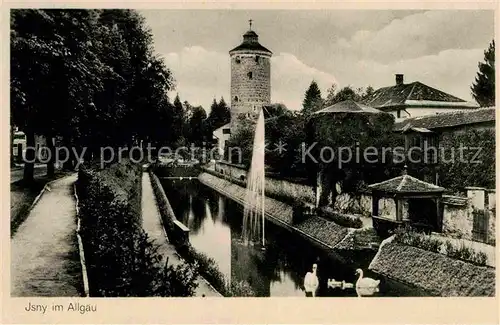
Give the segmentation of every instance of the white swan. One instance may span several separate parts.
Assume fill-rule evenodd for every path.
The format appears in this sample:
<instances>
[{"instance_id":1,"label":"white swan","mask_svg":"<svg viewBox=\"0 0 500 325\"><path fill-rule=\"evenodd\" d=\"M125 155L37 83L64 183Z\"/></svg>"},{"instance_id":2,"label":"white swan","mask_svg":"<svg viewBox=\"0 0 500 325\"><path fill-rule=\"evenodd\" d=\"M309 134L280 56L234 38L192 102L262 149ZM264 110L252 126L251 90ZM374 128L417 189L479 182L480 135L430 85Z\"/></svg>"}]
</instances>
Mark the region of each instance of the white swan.
<instances>
[{"instance_id":1,"label":"white swan","mask_svg":"<svg viewBox=\"0 0 500 325\"><path fill-rule=\"evenodd\" d=\"M311 297L315 297L318 289L319 283L318 278L316 273L317 271L317 264L313 264L312 268L312 272L307 272L304 279L304 286L306 294L306 296Z\"/></svg>"},{"instance_id":2,"label":"white swan","mask_svg":"<svg viewBox=\"0 0 500 325\"><path fill-rule=\"evenodd\" d=\"M379 288L380 280L375 280L371 278L363 278L363 271L360 269L356 269L356 274L360 276L356 282L356 292L358 295L358 297L365 296L370 296L374 294L375 292L379 292Z\"/></svg>"}]
</instances>

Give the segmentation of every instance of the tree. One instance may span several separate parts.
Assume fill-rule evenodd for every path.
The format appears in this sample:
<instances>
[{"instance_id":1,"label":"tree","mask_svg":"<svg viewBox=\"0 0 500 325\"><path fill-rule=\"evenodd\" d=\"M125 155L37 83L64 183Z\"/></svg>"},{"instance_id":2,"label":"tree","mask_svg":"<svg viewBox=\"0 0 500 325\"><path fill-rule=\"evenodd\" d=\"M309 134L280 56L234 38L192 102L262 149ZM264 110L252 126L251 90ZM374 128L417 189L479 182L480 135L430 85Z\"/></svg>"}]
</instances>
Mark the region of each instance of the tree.
<instances>
[{"instance_id":1,"label":"tree","mask_svg":"<svg viewBox=\"0 0 500 325\"><path fill-rule=\"evenodd\" d=\"M205 127L206 123L205 121L207 117L205 109L201 106L191 106L186 100L184 104L186 106L187 116L188 117L187 124L187 137L188 141L198 147L205 141Z\"/></svg>"},{"instance_id":2,"label":"tree","mask_svg":"<svg viewBox=\"0 0 500 325\"><path fill-rule=\"evenodd\" d=\"M341 102L347 100L352 100L357 101L361 100L362 94L362 90L361 88L357 89L354 89L350 86L346 86L341 89L337 92L329 92L327 97L327 101L325 102L325 106L330 106L336 103ZM335 88L331 88L329 89L334 91L337 89Z\"/></svg>"},{"instance_id":3,"label":"tree","mask_svg":"<svg viewBox=\"0 0 500 325\"><path fill-rule=\"evenodd\" d=\"M206 122L206 126L207 136L211 136L214 130L230 122L230 110L222 96L218 103L215 99L213 100L209 114Z\"/></svg>"},{"instance_id":4,"label":"tree","mask_svg":"<svg viewBox=\"0 0 500 325\"><path fill-rule=\"evenodd\" d=\"M326 107L333 105L333 104L335 100L335 96L337 92L337 85L333 83L327 91L327 95L325 100L324 105Z\"/></svg>"},{"instance_id":5,"label":"tree","mask_svg":"<svg viewBox=\"0 0 500 325\"><path fill-rule=\"evenodd\" d=\"M178 94L177 94L175 98L173 104L172 129L173 139L174 143L179 141L182 138L186 138L186 131L184 126L186 118L186 113L183 106Z\"/></svg>"},{"instance_id":6,"label":"tree","mask_svg":"<svg viewBox=\"0 0 500 325\"><path fill-rule=\"evenodd\" d=\"M91 33L96 30L96 20L97 12L93 10L22 10L11 11L11 90L13 122L27 135L27 147L34 147L34 134L45 135L50 149L53 137L71 129L75 114L83 106L89 103L89 92L100 86L100 76L103 71L103 66L93 50ZM33 181L33 161L35 157L34 150L27 150L27 154L24 172L24 181ZM48 173L53 174L53 160L48 165Z\"/></svg>"},{"instance_id":7,"label":"tree","mask_svg":"<svg viewBox=\"0 0 500 325\"><path fill-rule=\"evenodd\" d=\"M374 89L373 87L369 85L365 90L363 96L362 94L362 99L363 99L367 98L373 94L375 90Z\"/></svg>"},{"instance_id":8,"label":"tree","mask_svg":"<svg viewBox=\"0 0 500 325\"><path fill-rule=\"evenodd\" d=\"M482 107L495 106L495 44L494 39L490 44L488 48L484 53L484 63L480 62L478 64L478 72L474 82L471 87L472 94L474 98L479 104Z\"/></svg>"},{"instance_id":9,"label":"tree","mask_svg":"<svg viewBox=\"0 0 500 325\"><path fill-rule=\"evenodd\" d=\"M268 118L281 116L285 115L290 116L294 115L293 114L284 104L280 103L275 103L264 107L264 115L266 119Z\"/></svg>"},{"instance_id":10,"label":"tree","mask_svg":"<svg viewBox=\"0 0 500 325\"><path fill-rule=\"evenodd\" d=\"M321 109L323 105L323 101L321 96L321 92L316 81L313 80L310 85L305 94L305 99L304 97L303 104L302 113L307 116L308 116L317 111Z\"/></svg>"},{"instance_id":11,"label":"tree","mask_svg":"<svg viewBox=\"0 0 500 325\"><path fill-rule=\"evenodd\" d=\"M170 71L165 67L162 60L154 56L152 45L152 37L141 16L133 10L44 10L20 9L11 11L11 90L13 123L26 133L27 146L34 146L34 134L45 135L49 148L54 151L52 139L57 136L62 137L65 147L88 148L86 159L100 158L100 147L110 146L115 147L131 143L133 138L158 141L162 135L159 131L161 117L168 105L167 91L174 87ZM26 163L24 180L33 181L33 163ZM34 159L34 150L28 150L27 159ZM53 173L53 160L48 165L48 174Z\"/></svg>"},{"instance_id":12,"label":"tree","mask_svg":"<svg viewBox=\"0 0 500 325\"><path fill-rule=\"evenodd\" d=\"M341 184L342 191L355 194L366 185L384 180L398 172L399 165L391 152L387 152L382 148L395 148L401 145L399 135L392 133L394 118L389 114L383 113L379 114L325 114L310 120L307 127L307 148L311 148L310 152L312 157L305 162L310 172L310 181L316 184L316 178L319 174L321 189L319 205L335 204L337 195L336 188L337 183ZM332 150L322 150L325 148L332 148Z\"/></svg>"}]
</instances>

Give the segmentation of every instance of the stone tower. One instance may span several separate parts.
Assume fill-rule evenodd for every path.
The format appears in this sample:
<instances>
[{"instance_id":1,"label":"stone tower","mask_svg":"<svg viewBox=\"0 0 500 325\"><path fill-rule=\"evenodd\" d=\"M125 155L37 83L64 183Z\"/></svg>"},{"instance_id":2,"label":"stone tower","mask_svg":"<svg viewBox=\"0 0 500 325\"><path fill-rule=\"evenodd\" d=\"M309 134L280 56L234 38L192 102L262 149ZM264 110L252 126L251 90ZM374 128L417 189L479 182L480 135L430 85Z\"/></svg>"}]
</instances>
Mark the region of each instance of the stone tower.
<instances>
[{"instance_id":1,"label":"stone tower","mask_svg":"<svg viewBox=\"0 0 500 325\"><path fill-rule=\"evenodd\" d=\"M258 42L258 36L251 28L252 24L250 19L250 28L243 36L243 42L235 48L229 51L231 62L231 106L231 128L233 128L236 118L243 113L257 113L265 105L269 105L271 100L271 72L270 59L273 53Z\"/></svg>"}]
</instances>

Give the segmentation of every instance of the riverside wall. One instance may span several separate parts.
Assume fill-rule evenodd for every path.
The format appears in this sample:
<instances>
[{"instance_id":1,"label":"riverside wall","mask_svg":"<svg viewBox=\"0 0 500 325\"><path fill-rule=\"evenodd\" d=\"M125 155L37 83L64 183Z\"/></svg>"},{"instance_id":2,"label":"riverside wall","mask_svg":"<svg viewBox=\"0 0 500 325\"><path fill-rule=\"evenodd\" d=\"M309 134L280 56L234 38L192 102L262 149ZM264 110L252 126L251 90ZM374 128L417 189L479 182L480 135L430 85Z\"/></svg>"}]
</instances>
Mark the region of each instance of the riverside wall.
<instances>
[{"instance_id":1,"label":"riverside wall","mask_svg":"<svg viewBox=\"0 0 500 325\"><path fill-rule=\"evenodd\" d=\"M330 220L313 215L298 219L294 213L294 209L291 205L266 196L265 201L266 210L265 214L266 220L303 238L315 246L321 249L335 259L343 263L347 264L352 262L345 253L357 249L354 245L348 246L344 243L351 240L358 229L343 227ZM198 176L200 182L241 205L245 204L246 189L238 182L223 175L217 175L218 173L211 170L207 170Z\"/></svg>"},{"instance_id":2,"label":"riverside wall","mask_svg":"<svg viewBox=\"0 0 500 325\"><path fill-rule=\"evenodd\" d=\"M495 296L495 268L487 266L480 266L452 258L442 254L429 251L395 242L392 236L383 241L377 253L370 264L369 269L392 280L409 285L434 296Z\"/></svg>"}]
</instances>

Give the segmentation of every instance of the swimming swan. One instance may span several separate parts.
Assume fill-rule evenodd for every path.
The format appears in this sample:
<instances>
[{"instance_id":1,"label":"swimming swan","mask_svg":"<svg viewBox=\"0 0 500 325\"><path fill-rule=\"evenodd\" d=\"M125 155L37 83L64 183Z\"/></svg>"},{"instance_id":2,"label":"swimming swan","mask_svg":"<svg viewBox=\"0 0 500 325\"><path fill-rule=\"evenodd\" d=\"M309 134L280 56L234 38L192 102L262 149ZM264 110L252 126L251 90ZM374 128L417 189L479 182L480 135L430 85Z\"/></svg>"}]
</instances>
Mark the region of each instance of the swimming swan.
<instances>
[{"instance_id":1,"label":"swimming swan","mask_svg":"<svg viewBox=\"0 0 500 325\"><path fill-rule=\"evenodd\" d=\"M375 280L371 278L363 278L363 271L360 269L356 269L356 274L360 276L356 282L356 291L358 295L358 297L365 296L370 296L374 294L375 292L379 292L379 288L380 280Z\"/></svg>"}]
</instances>

